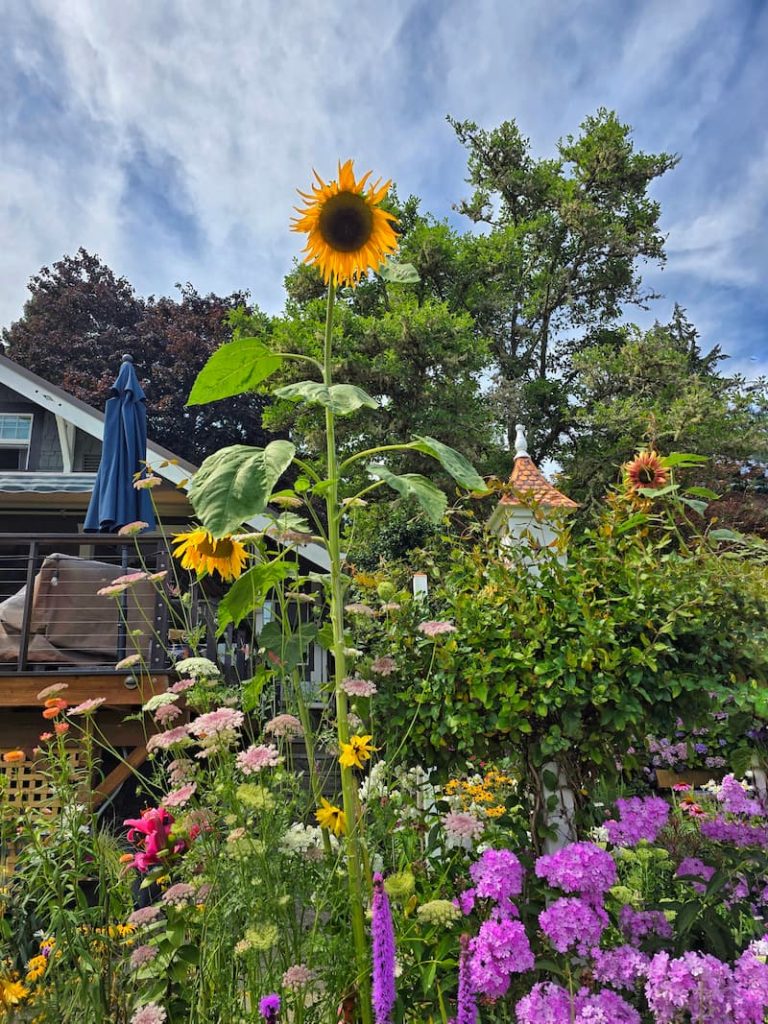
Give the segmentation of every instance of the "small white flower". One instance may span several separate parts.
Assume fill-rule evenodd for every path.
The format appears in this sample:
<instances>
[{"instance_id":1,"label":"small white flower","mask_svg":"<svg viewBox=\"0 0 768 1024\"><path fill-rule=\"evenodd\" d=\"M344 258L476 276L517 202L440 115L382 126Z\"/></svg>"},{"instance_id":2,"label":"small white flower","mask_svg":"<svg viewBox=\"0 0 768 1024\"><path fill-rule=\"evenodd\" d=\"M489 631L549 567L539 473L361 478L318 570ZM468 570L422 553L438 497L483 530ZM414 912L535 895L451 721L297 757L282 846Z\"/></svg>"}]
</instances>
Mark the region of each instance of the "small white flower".
<instances>
[{"instance_id":1,"label":"small white flower","mask_svg":"<svg viewBox=\"0 0 768 1024\"><path fill-rule=\"evenodd\" d=\"M142 707L143 712L151 712L157 710L159 707L173 703L177 700L178 695L170 692L163 692L152 696Z\"/></svg>"}]
</instances>

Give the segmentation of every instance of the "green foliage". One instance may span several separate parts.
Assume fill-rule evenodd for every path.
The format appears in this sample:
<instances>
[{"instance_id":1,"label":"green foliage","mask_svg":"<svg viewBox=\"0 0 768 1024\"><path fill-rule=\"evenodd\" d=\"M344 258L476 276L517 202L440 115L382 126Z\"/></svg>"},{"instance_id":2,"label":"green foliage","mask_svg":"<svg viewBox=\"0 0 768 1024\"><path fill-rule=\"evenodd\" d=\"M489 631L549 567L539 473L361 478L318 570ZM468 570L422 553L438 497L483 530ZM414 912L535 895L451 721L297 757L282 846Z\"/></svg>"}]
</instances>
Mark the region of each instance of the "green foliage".
<instances>
[{"instance_id":1,"label":"green foliage","mask_svg":"<svg viewBox=\"0 0 768 1024\"><path fill-rule=\"evenodd\" d=\"M199 405L255 390L258 385L278 369L282 363L282 358L270 350L261 339L250 337L239 337L236 327L234 340L214 352L196 379L186 405Z\"/></svg>"},{"instance_id":2,"label":"green foliage","mask_svg":"<svg viewBox=\"0 0 768 1024\"><path fill-rule=\"evenodd\" d=\"M384 503L373 504L356 512L353 528L349 530L345 546L348 561L360 569L374 571L384 564L390 572L393 563L410 562L413 569L418 565L411 559L411 553L426 546L437 534L437 528L426 516L413 499Z\"/></svg>"},{"instance_id":3,"label":"green foliage","mask_svg":"<svg viewBox=\"0 0 768 1024\"><path fill-rule=\"evenodd\" d=\"M370 475L384 482L404 497L411 497L417 501L430 520L434 523L439 523L444 515L447 505L447 499L443 491L426 478L418 474L407 474L397 475L388 470L386 466L374 463L370 463L365 467Z\"/></svg>"},{"instance_id":4,"label":"green foliage","mask_svg":"<svg viewBox=\"0 0 768 1024\"><path fill-rule=\"evenodd\" d=\"M454 549L450 571L433 579L428 610L416 601L378 627L377 651L394 655L399 667L379 698L380 712L398 735L411 728L410 747L444 762L469 753L514 751L534 769L554 758L566 758L583 778L598 771L610 775L619 756L631 767L627 750L650 733L666 736L680 716L691 726L706 719L716 701L737 693L745 706L753 708L768 671L766 569L748 560L722 554L702 539L692 547L680 547L674 524L658 513L639 517L621 505L606 512L601 521L570 546L567 563L560 562L557 551L523 552L519 549L495 548L488 538L471 549ZM447 618L458 631L430 642L415 629L420 618Z\"/></svg>"},{"instance_id":5,"label":"green foliage","mask_svg":"<svg viewBox=\"0 0 768 1024\"><path fill-rule=\"evenodd\" d=\"M189 496L196 513L214 537L222 537L237 530L250 518L264 511L269 501L274 486L293 460L295 449L289 441L272 441L263 449L240 445L227 447L207 458L193 479L189 489Z\"/></svg>"},{"instance_id":6,"label":"green foliage","mask_svg":"<svg viewBox=\"0 0 768 1024\"><path fill-rule=\"evenodd\" d=\"M304 402L310 405L318 405L330 409L337 415L344 416L349 415L361 408L377 409L379 403L360 388L350 384L339 384L328 386L316 381L305 380L278 388L272 393L275 397L293 402Z\"/></svg>"}]
</instances>

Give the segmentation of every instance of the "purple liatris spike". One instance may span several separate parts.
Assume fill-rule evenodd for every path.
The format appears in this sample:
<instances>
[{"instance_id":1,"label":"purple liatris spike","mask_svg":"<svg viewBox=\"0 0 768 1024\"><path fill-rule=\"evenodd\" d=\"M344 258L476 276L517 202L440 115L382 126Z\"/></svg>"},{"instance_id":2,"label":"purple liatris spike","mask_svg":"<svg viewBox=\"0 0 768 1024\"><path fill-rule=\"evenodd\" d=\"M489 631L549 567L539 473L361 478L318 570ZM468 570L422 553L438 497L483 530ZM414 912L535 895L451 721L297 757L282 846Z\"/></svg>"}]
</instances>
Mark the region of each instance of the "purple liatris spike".
<instances>
[{"instance_id":1,"label":"purple liatris spike","mask_svg":"<svg viewBox=\"0 0 768 1024\"><path fill-rule=\"evenodd\" d=\"M469 936L462 934L460 942L461 946L458 971L458 982L457 1005L456 1024L476 1024L477 1018L477 1007L476 996L470 980L469 963Z\"/></svg>"},{"instance_id":2,"label":"purple liatris spike","mask_svg":"<svg viewBox=\"0 0 768 1024\"><path fill-rule=\"evenodd\" d=\"M280 1008L281 1003L279 995L275 994L269 994L261 999L259 1003L259 1012L267 1024L276 1024Z\"/></svg>"},{"instance_id":3,"label":"purple liatris spike","mask_svg":"<svg viewBox=\"0 0 768 1024\"><path fill-rule=\"evenodd\" d=\"M373 971L372 986L372 1002L376 1024L391 1024L391 1017L396 997L395 988L395 945L394 930L389 902L380 873L375 873L373 881L372 920L371 926Z\"/></svg>"}]
</instances>

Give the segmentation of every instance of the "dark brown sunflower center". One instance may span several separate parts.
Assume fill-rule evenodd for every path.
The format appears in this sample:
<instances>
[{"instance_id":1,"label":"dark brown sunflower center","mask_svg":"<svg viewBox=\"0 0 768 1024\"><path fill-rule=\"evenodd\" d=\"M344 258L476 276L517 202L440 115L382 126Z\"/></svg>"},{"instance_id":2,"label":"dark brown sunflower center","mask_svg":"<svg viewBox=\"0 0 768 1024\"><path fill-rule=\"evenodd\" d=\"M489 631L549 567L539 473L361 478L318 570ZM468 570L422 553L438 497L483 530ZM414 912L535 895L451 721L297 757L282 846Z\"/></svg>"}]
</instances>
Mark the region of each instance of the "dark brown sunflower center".
<instances>
[{"instance_id":1,"label":"dark brown sunflower center","mask_svg":"<svg viewBox=\"0 0 768 1024\"><path fill-rule=\"evenodd\" d=\"M217 541L207 537L198 544L198 552L205 557L214 557L218 559L228 559L233 554L233 545L231 540L225 538Z\"/></svg>"},{"instance_id":2,"label":"dark brown sunflower center","mask_svg":"<svg viewBox=\"0 0 768 1024\"><path fill-rule=\"evenodd\" d=\"M655 468L651 466L644 466L639 469L637 476L640 483L646 484L650 484L656 481L657 473Z\"/></svg>"},{"instance_id":3,"label":"dark brown sunflower center","mask_svg":"<svg viewBox=\"0 0 768 1024\"><path fill-rule=\"evenodd\" d=\"M330 198L324 203L319 219L319 229L323 239L330 248L339 252L353 252L363 247L371 237L373 230L373 212L363 196L347 191L343 191Z\"/></svg>"}]
</instances>

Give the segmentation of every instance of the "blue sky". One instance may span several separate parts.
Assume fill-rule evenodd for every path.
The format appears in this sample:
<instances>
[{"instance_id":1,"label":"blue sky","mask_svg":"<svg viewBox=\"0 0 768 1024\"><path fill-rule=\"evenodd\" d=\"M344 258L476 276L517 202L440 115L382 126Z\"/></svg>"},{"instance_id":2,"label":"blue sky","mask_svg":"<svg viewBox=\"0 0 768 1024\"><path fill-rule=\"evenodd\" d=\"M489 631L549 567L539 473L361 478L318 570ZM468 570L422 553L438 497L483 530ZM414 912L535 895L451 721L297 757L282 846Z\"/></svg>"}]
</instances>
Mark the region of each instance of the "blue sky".
<instances>
[{"instance_id":1,"label":"blue sky","mask_svg":"<svg viewBox=\"0 0 768 1024\"><path fill-rule=\"evenodd\" d=\"M443 218L466 192L464 155L444 117L470 118L489 128L515 117L539 156L552 155L555 141L603 104L633 126L639 148L679 152L682 163L654 188L662 204L669 259L663 272L648 268L645 280L665 296L638 320L667 319L676 300L686 307L708 346L719 342L733 357L729 366L751 376L768 371L768 123L768 2L753 0L410 0L340 2L252 0L119 0L0 0L0 238L0 325L19 316L31 274L82 245L98 254L144 294L171 294L175 283L190 281L202 292L248 288L261 307L274 312L282 306L282 280L302 242L287 230L297 186L307 187L313 166L330 177L338 158L354 157L358 167L396 180L401 194L420 194L424 208Z\"/></svg>"}]
</instances>

